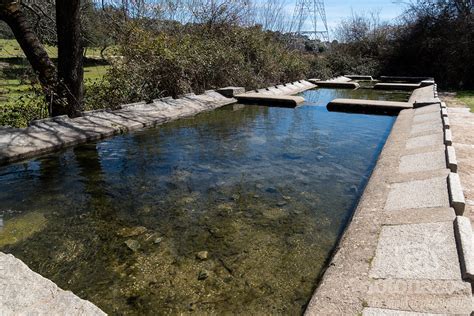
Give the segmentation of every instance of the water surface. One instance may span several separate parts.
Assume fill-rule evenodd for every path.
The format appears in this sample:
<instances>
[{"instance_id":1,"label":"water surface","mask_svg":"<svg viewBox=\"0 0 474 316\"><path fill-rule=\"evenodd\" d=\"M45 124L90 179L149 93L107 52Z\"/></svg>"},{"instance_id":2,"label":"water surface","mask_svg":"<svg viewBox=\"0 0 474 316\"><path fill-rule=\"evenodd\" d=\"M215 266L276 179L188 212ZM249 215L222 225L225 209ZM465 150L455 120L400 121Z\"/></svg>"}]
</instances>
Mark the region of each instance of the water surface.
<instances>
[{"instance_id":1,"label":"water surface","mask_svg":"<svg viewBox=\"0 0 474 316\"><path fill-rule=\"evenodd\" d=\"M4 220L0 236L0 251L14 254L39 273L112 314L239 313L251 314L272 313L297 314L302 312L313 292L319 275L356 205L394 121L394 117L328 112L324 106L335 97L358 97L393 100L407 99L406 93L365 90L342 90L320 89L305 92L306 104L295 109L235 105L150 129L79 146L50 155L0 168L0 214Z\"/></svg>"}]
</instances>

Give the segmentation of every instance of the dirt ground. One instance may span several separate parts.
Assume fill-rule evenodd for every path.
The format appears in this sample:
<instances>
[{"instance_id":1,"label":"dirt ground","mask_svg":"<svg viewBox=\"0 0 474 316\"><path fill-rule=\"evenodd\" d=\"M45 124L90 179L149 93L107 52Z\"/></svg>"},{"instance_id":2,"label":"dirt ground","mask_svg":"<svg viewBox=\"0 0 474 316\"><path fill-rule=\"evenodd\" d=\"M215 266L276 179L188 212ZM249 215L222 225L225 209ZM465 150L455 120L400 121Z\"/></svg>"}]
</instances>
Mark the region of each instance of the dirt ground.
<instances>
[{"instance_id":1,"label":"dirt ground","mask_svg":"<svg viewBox=\"0 0 474 316\"><path fill-rule=\"evenodd\" d=\"M464 215L470 217L472 223L474 223L474 113L470 112L466 104L456 98L456 92L444 92L440 94L441 99L447 104L452 133L453 135L453 145L456 151L458 163L458 172L460 176L464 191L466 202L466 210Z\"/></svg>"}]
</instances>

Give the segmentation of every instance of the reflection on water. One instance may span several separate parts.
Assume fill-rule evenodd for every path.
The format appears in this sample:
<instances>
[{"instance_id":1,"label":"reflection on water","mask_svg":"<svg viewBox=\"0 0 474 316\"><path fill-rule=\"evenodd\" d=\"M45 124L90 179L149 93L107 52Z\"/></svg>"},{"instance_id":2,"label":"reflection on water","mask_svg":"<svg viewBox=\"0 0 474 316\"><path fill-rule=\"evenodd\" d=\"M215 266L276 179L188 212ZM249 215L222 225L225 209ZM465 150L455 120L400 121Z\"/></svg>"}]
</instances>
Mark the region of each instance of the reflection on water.
<instances>
[{"instance_id":1,"label":"reflection on water","mask_svg":"<svg viewBox=\"0 0 474 316\"><path fill-rule=\"evenodd\" d=\"M112 314L175 313L300 313L310 298L320 272L353 210L393 123L393 117L363 115L328 112L324 106L335 97L349 97L362 93L357 91L320 89L306 92L307 106L291 109L235 105L152 129L80 146L42 158L0 168L0 213L5 221L0 235L0 251L13 254L24 261L34 270ZM372 98L404 99L406 94L390 95L377 92Z\"/></svg>"}]
</instances>

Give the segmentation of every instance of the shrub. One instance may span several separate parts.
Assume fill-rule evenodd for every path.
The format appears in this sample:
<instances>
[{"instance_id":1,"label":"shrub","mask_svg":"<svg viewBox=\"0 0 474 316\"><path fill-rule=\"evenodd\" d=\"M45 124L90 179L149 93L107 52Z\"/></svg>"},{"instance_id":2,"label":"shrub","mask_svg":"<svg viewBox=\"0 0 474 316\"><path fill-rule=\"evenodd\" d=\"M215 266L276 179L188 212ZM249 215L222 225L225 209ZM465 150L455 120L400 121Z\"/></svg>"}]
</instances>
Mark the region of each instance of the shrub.
<instances>
[{"instance_id":1,"label":"shrub","mask_svg":"<svg viewBox=\"0 0 474 316\"><path fill-rule=\"evenodd\" d=\"M106 102L110 106L143 100L150 100L164 96L177 96L188 92L201 93L205 90L231 85L237 85L249 88L256 88L300 79L309 72L310 64L309 57L300 52L290 49L270 32L265 32L258 27L246 28L231 26L225 26L211 30L201 25L182 27L181 31L171 33L146 30L130 24L131 32L125 32L130 35L119 46L121 57L115 61L102 82L97 82L89 87L86 99L95 108L100 107L97 103Z\"/></svg>"},{"instance_id":2,"label":"shrub","mask_svg":"<svg viewBox=\"0 0 474 316\"><path fill-rule=\"evenodd\" d=\"M28 123L34 120L48 117L48 112L47 105L44 99L44 96L36 93L26 93L17 98L13 98L5 103L2 103L0 107L0 126L23 127L28 126Z\"/></svg>"}]
</instances>

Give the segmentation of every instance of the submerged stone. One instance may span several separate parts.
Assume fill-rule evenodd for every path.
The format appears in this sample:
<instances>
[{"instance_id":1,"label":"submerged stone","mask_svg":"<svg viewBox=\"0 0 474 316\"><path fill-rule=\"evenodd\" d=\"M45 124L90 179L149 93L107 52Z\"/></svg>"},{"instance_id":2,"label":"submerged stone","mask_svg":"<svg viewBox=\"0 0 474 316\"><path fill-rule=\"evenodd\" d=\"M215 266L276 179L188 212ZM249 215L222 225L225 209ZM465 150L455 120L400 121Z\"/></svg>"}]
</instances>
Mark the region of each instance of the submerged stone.
<instances>
[{"instance_id":1,"label":"submerged stone","mask_svg":"<svg viewBox=\"0 0 474 316\"><path fill-rule=\"evenodd\" d=\"M208 251L201 251L196 254L196 258L202 260L207 260L208 258Z\"/></svg>"},{"instance_id":2,"label":"submerged stone","mask_svg":"<svg viewBox=\"0 0 474 316\"><path fill-rule=\"evenodd\" d=\"M277 193L278 191L276 188L272 187L268 187L265 191L268 193Z\"/></svg>"},{"instance_id":3,"label":"submerged stone","mask_svg":"<svg viewBox=\"0 0 474 316\"><path fill-rule=\"evenodd\" d=\"M129 239L124 242L127 247L131 250L135 252L139 250L141 246L139 242L137 240L131 239Z\"/></svg>"},{"instance_id":4,"label":"submerged stone","mask_svg":"<svg viewBox=\"0 0 474 316\"><path fill-rule=\"evenodd\" d=\"M209 276L209 272L205 270L201 270L198 274L198 280L204 280L208 278Z\"/></svg>"},{"instance_id":5,"label":"submerged stone","mask_svg":"<svg viewBox=\"0 0 474 316\"><path fill-rule=\"evenodd\" d=\"M274 220L281 218L286 215L285 211L280 208L270 208L263 211L263 216L266 218Z\"/></svg>"},{"instance_id":6,"label":"submerged stone","mask_svg":"<svg viewBox=\"0 0 474 316\"><path fill-rule=\"evenodd\" d=\"M46 227L47 221L43 214L38 212L31 212L24 215L14 218L10 220L6 220L3 225L3 229L0 230L0 247L7 245L11 245L24 240L28 238L34 234L42 230Z\"/></svg>"}]
</instances>

